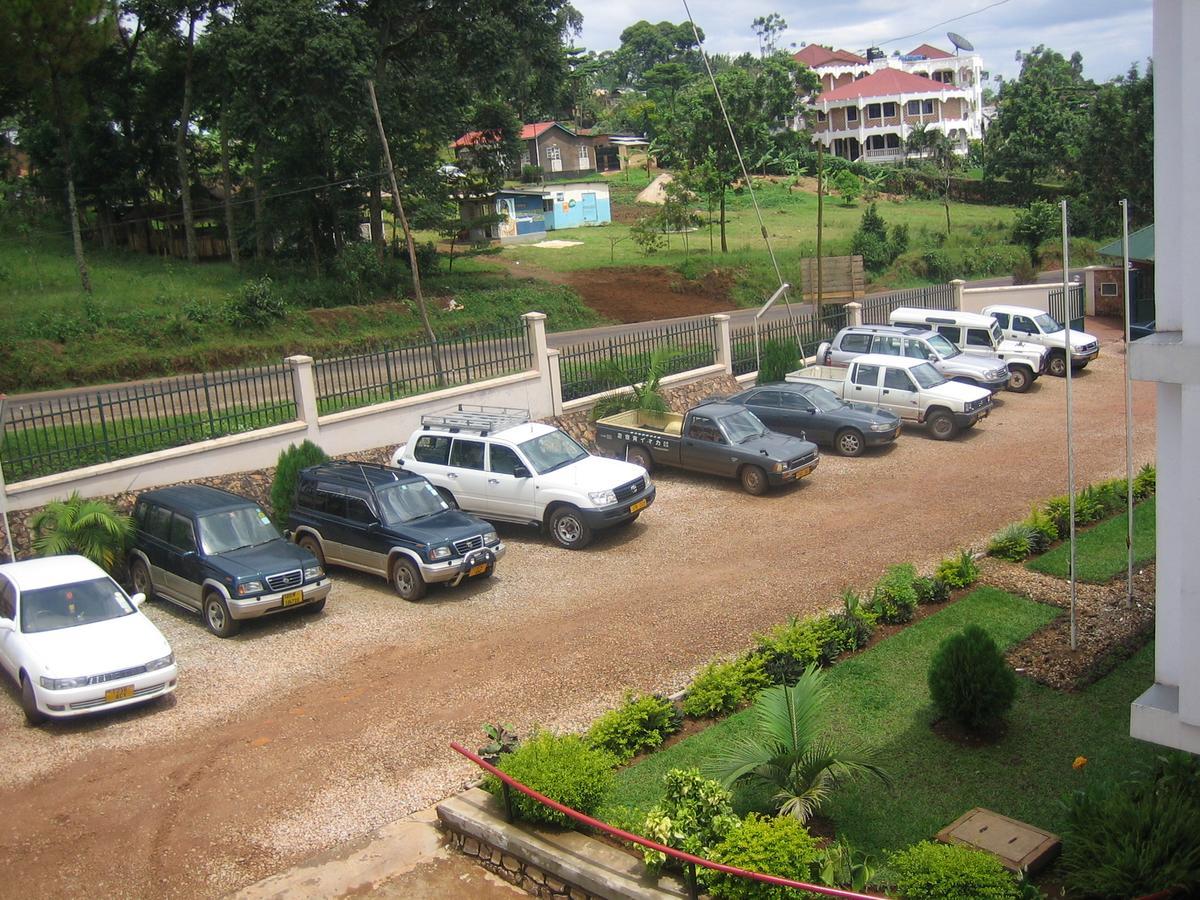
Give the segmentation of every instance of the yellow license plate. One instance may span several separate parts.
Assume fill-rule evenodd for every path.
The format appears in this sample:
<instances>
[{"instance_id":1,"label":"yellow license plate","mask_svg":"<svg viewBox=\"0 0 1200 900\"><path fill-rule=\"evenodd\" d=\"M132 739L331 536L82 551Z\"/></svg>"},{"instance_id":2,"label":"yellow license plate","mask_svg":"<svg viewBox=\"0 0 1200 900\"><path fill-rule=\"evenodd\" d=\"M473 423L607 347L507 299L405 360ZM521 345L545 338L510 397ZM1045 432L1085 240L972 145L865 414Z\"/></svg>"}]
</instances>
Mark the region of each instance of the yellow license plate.
<instances>
[{"instance_id":1,"label":"yellow license plate","mask_svg":"<svg viewBox=\"0 0 1200 900\"><path fill-rule=\"evenodd\" d=\"M111 689L106 691L104 696L105 702L112 702L125 699L132 697L134 693L134 689L133 685L127 685L122 687Z\"/></svg>"},{"instance_id":2,"label":"yellow license plate","mask_svg":"<svg viewBox=\"0 0 1200 900\"><path fill-rule=\"evenodd\" d=\"M302 591L293 591L282 595L281 606L286 607L299 604L303 602L304 598Z\"/></svg>"},{"instance_id":3,"label":"yellow license plate","mask_svg":"<svg viewBox=\"0 0 1200 900\"><path fill-rule=\"evenodd\" d=\"M632 514L640 511L648 506L648 500L644 499L638 501L630 506L629 511Z\"/></svg>"},{"instance_id":4,"label":"yellow license plate","mask_svg":"<svg viewBox=\"0 0 1200 900\"><path fill-rule=\"evenodd\" d=\"M800 478L804 477L810 473L814 470L815 466L813 463L799 470L795 475L796 478Z\"/></svg>"},{"instance_id":5,"label":"yellow license plate","mask_svg":"<svg viewBox=\"0 0 1200 900\"><path fill-rule=\"evenodd\" d=\"M468 572L468 577L473 577L484 574L488 568L488 564L480 564L470 568Z\"/></svg>"}]
</instances>

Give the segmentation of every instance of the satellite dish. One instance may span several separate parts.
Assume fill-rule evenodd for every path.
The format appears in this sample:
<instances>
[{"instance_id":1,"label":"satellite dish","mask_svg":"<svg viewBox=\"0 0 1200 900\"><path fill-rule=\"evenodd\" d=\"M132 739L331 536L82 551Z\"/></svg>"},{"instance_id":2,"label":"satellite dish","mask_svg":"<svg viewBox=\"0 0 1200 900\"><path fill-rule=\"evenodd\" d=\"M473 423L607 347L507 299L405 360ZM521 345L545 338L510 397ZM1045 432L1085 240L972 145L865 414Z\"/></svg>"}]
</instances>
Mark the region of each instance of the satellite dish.
<instances>
[{"instance_id":1,"label":"satellite dish","mask_svg":"<svg viewBox=\"0 0 1200 900\"><path fill-rule=\"evenodd\" d=\"M975 49L972 43L964 37L954 32L948 32L947 36L956 49L956 55L959 50L971 52Z\"/></svg>"}]
</instances>

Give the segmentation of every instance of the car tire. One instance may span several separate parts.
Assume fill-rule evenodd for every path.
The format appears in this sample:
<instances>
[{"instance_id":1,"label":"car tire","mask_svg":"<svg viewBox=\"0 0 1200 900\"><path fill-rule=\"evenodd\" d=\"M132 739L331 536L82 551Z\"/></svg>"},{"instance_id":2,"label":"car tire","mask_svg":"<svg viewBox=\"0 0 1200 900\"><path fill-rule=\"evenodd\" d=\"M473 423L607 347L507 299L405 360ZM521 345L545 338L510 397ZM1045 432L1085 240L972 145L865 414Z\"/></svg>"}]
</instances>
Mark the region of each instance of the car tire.
<instances>
[{"instance_id":1,"label":"car tire","mask_svg":"<svg viewBox=\"0 0 1200 900\"><path fill-rule=\"evenodd\" d=\"M1090 360L1086 360L1073 365L1074 370L1080 371L1086 369L1090 362Z\"/></svg>"},{"instance_id":2,"label":"car tire","mask_svg":"<svg viewBox=\"0 0 1200 900\"><path fill-rule=\"evenodd\" d=\"M31 680L25 672L20 672L21 705L27 724L35 727L46 722L49 717L37 707L36 698Z\"/></svg>"},{"instance_id":3,"label":"car tire","mask_svg":"<svg viewBox=\"0 0 1200 900\"><path fill-rule=\"evenodd\" d=\"M1029 391L1033 383L1033 374L1030 368L1023 366L1014 366L1010 368L1010 374L1008 382L1006 386L1007 390L1017 393L1024 393Z\"/></svg>"},{"instance_id":4,"label":"car tire","mask_svg":"<svg viewBox=\"0 0 1200 900\"><path fill-rule=\"evenodd\" d=\"M233 637L240 629L240 622L231 616L227 603L223 597L215 591L209 591L204 596L202 607L202 617L207 628L215 635L222 638Z\"/></svg>"},{"instance_id":5,"label":"car tire","mask_svg":"<svg viewBox=\"0 0 1200 900\"><path fill-rule=\"evenodd\" d=\"M411 602L419 601L425 595L427 588L418 568L412 561L405 557L399 555L393 562L389 571L389 581L393 589L401 599Z\"/></svg>"},{"instance_id":6,"label":"car tire","mask_svg":"<svg viewBox=\"0 0 1200 900\"><path fill-rule=\"evenodd\" d=\"M957 430L953 418L947 411L936 411L929 416L927 421L929 430L932 437L937 440L948 440L954 437Z\"/></svg>"},{"instance_id":7,"label":"car tire","mask_svg":"<svg viewBox=\"0 0 1200 900\"><path fill-rule=\"evenodd\" d=\"M1050 355L1047 362L1047 373L1056 377L1066 377L1066 371L1065 354L1060 351L1053 351Z\"/></svg>"},{"instance_id":8,"label":"car tire","mask_svg":"<svg viewBox=\"0 0 1200 900\"><path fill-rule=\"evenodd\" d=\"M451 509L459 509L459 506L453 495L448 489L438 487L437 490L439 494Z\"/></svg>"},{"instance_id":9,"label":"car tire","mask_svg":"<svg viewBox=\"0 0 1200 900\"><path fill-rule=\"evenodd\" d=\"M138 558L134 558L130 563L130 576L134 592L144 594L147 599L153 599L155 595L151 578L145 562Z\"/></svg>"},{"instance_id":10,"label":"car tire","mask_svg":"<svg viewBox=\"0 0 1200 900\"><path fill-rule=\"evenodd\" d=\"M759 496L766 493L769 485L766 473L762 468L756 465L745 465L739 473L739 479L744 490L751 495Z\"/></svg>"},{"instance_id":11,"label":"car tire","mask_svg":"<svg viewBox=\"0 0 1200 900\"><path fill-rule=\"evenodd\" d=\"M576 550L581 549L589 544L592 538L592 531L578 509L572 506L560 506L549 516L548 527L550 535L554 542L565 549Z\"/></svg>"},{"instance_id":12,"label":"car tire","mask_svg":"<svg viewBox=\"0 0 1200 900\"><path fill-rule=\"evenodd\" d=\"M312 554L323 569L326 564L320 540L311 534L305 533L297 541L298 546Z\"/></svg>"},{"instance_id":13,"label":"car tire","mask_svg":"<svg viewBox=\"0 0 1200 900\"><path fill-rule=\"evenodd\" d=\"M626 461L640 466L645 469L648 474L653 470L654 463L651 454L646 448L634 445L631 445L626 447Z\"/></svg>"},{"instance_id":14,"label":"car tire","mask_svg":"<svg viewBox=\"0 0 1200 900\"><path fill-rule=\"evenodd\" d=\"M857 457L862 455L865 449L865 439L862 433L852 428L846 428L839 431L835 436L834 444L838 454L847 457Z\"/></svg>"}]
</instances>

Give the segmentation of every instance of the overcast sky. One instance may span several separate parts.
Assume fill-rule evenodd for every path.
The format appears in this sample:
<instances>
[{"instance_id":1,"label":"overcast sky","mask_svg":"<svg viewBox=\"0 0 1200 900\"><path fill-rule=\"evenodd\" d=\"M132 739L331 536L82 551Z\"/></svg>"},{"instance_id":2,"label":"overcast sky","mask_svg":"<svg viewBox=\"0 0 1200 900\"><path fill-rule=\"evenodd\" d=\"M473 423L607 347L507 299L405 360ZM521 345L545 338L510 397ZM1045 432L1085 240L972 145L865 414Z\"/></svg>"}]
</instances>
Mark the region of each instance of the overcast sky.
<instances>
[{"instance_id":1,"label":"overcast sky","mask_svg":"<svg viewBox=\"0 0 1200 900\"><path fill-rule=\"evenodd\" d=\"M1151 52L1151 0L958 0L954 4L917 0L687 0L696 22L705 34L705 48L710 52L758 52L758 43L750 25L756 17L778 12L790 25L781 44L823 43L861 53L869 45L905 53L924 42L954 52L945 34L951 30L968 38L982 57L985 69L1011 79L1020 71L1014 55L1041 43L1068 56L1076 50L1082 53L1085 75L1100 82L1123 73L1136 61L1143 72ZM584 17L583 32L575 41L578 46L597 51L619 47L621 31L638 20L682 22L687 20L683 0L648 3L643 0L571 0Z\"/></svg>"}]
</instances>

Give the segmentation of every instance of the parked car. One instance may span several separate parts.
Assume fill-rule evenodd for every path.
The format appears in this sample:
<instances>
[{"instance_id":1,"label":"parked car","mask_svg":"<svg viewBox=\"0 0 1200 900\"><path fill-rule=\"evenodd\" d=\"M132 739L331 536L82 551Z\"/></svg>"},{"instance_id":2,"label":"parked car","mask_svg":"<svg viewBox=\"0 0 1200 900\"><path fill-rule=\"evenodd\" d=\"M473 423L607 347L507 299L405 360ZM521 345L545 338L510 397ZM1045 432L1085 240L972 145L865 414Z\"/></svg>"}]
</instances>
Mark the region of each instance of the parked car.
<instances>
[{"instance_id":1,"label":"parked car","mask_svg":"<svg viewBox=\"0 0 1200 900\"><path fill-rule=\"evenodd\" d=\"M187 484L144 492L135 501L133 542L128 559L134 591L163 598L200 614L207 628L219 637L229 637L239 632L242 621L297 608L315 612L323 610L331 585L319 560L310 552L286 541L257 503L239 495L203 485Z\"/></svg>"},{"instance_id":2,"label":"parked car","mask_svg":"<svg viewBox=\"0 0 1200 900\"><path fill-rule=\"evenodd\" d=\"M901 427L900 419L893 412L869 405L848 403L826 388L815 385L783 382L753 387L727 398L725 402L746 407L771 430L810 440L819 445L831 447L843 456L860 457L866 448L890 443L898 437Z\"/></svg>"},{"instance_id":3,"label":"parked car","mask_svg":"<svg viewBox=\"0 0 1200 900\"><path fill-rule=\"evenodd\" d=\"M623 457L649 471L660 464L739 479L746 492L756 495L764 494L769 487L801 479L816 469L820 455L815 444L806 440L770 431L756 416L743 406L728 403L704 402L682 414L634 410L596 420L596 444L604 452Z\"/></svg>"},{"instance_id":4,"label":"parked car","mask_svg":"<svg viewBox=\"0 0 1200 900\"><path fill-rule=\"evenodd\" d=\"M817 359L825 365L846 366L861 355L869 353L916 359L929 362L947 379L974 385L995 393L1006 386L1010 376L1007 365L999 358L988 356L974 356L965 354L944 337L927 329L866 325L862 326L849 326L840 330L831 343L822 343L818 348Z\"/></svg>"},{"instance_id":5,"label":"parked car","mask_svg":"<svg viewBox=\"0 0 1200 900\"><path fill-rule=\"evenodd\" d=\"M1029 307L996 304L985 307L982 312L995 318L1005 336L1011 338L1048 347L1047 373L1061 378L1066 375L1065 360L1068 334L1070 339L1072 366L1076 369L1082 369L1100 354L1099 339L1085 332L1067 329L1046 311Z\"/></svg>"},{"instance_id":6,"label":"parked car","mask_svg":"<svg viewBox=\"0 0 1200 900\"><path fill-rule=\"evenodd\" d=\"M1005 338L996 320L988 315L950 310L933 310L917 308L898 307L889 314L889 322L894 325L934 330L948 340L965 354L1002 360L1009 369L1008 390L1019 393L1027 392L1046 368L1048 349L1041 345Z\"/></svg>"},{"instance_id":7,"label":"parked car","mask_svg":"<svg viewBox=\"0 0 1200 900\"><path fill-rule=\"evenodd\" d=\"M655 488L644 467L591 454L568 434L550 425L530 421L524 410L460 405L457 409L422 417L422 426L393 453L392 464L427 477L450 504L490 520L543 527L557 544L570 550L587 546L596 531L631 523L655 501Z\"/></svg>"},{"instance_id":8,"label":"parked car","mask_svg":"<svg viewBox=\"0 0 1200 900\"><path fill-rule=\"evenodd\" d=\"M857 358L846 368L826 366L811 366L785 375L790 383L816 385L828 389L838 397L877 406L894 413L904 421L927 425L931 436L939 440L948 440L988 415L992 407L991 393L983 388L948 380L929 363L921 359L869 354Z\"/></svg>"},{"instance_id":9,"label":"parked car","mask_svg":"<svg viewBox=\"0 0 1200 900\"><path fill-rule=\"evenodd\" d=\"M173 651L159 630L139 609L146 596L136 592L131 598L105 571L82 556L68 555L35 559L0 565L0 666L18 683L23 713L30 724L146 702L175 691L178 675Z\"/></svg>"},{"instance_id":10,"label":"parked car","mask_svg":"<svg viewBox=\"0 0 1200 900\"><path fill-rule=\"evenodd\" d=\"M464 579L490 577L507 550L490 524L451 507L427 480L419 475L383 465L333 461L305 468L300 473L295 497L287 526L294 541L325 564L340 565L385 577L400 597L411 602L423 598L430 583L460 584Z\"/></svg>"}]
</instances>

